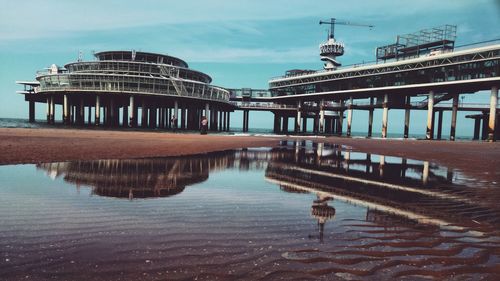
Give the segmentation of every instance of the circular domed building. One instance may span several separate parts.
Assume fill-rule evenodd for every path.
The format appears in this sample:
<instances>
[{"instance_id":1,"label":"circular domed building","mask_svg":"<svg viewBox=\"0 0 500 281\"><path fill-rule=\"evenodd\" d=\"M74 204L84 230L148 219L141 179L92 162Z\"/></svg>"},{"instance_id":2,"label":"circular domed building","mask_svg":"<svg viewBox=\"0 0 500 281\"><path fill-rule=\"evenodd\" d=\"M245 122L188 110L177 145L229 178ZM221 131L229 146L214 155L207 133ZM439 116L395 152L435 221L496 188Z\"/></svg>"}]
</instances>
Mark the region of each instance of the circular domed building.
<instances>
[{"instance_id":1,"label":"circular domed building","mask_svg":"<svg viewBox=\"0 0 500 281\"><path fill-rule=\"evenodd\" d=\"M55 105L61 105L62 121L66 124L94 124L99 125L162 128L198 129L202 116L208 117L211 130L229 130L229 113L235 109L229 102L230 94L228 90L209 84L213 81L209 75L189 68L187 62L172 56L154 53L130 51L105 51L95 53L96 60L92 61L79 60L61 67L54 65L37 74L36 82L17 82L24 85L26 90L21 92L30 103L30 119L34 118L34 102L47 103L47 119L49 123L55 123Z\"/></svg>"}]
</instances>

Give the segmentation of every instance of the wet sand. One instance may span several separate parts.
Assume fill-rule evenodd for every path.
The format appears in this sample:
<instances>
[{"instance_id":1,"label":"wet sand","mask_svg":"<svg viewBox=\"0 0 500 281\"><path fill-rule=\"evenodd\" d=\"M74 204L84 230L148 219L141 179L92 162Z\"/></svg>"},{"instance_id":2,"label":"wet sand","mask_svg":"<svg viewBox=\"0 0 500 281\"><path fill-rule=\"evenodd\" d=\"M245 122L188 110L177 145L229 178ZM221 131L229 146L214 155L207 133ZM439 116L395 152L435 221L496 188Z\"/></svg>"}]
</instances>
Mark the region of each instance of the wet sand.
<instances>
[{"instance_id":1,"label":"wet sand","mask_svg":"<svg viewBox=\"0 0 500 281\"><path fill-rule=\"evenodd\" d=\"M268 137L213 135L206 135L178 133L131 131L55 129L0 128L0 164L10 164L33 163L78 160L113 159L123 159L185 155L249 147L277 146L280 140L286 139L291 140L308 138L288 137ZM458 142L444 141L404 140L392 140L328 137L326 138L311 138L312 140L346 145L357 151L369 153L403 157L430 161L461 170L469 174L491 180L499 180L500 172L497 168L500 161L500 142L494 143L463 141Z\"/></svg>"}]
</instances>

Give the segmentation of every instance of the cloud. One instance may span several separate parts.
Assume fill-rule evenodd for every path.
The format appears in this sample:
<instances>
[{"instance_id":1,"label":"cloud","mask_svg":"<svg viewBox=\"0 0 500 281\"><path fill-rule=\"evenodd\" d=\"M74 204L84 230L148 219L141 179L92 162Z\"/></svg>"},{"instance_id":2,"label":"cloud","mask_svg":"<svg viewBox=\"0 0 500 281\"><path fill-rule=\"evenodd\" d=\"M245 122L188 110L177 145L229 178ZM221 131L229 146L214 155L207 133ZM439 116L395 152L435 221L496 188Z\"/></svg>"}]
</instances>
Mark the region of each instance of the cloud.
<instances>
[{"instance_id":1,"label":"cloud","mask_svg":"<svg viewBox=\"0 0 500 281\"><path fill-rule=\"evenodd\" d=\"M198 23L202 25L208 22L229 23L233 28L248 32L261 33L245 23L251 21L274 20L310 17L327 18L334 16L358 20L384 19L407 14L424 13L430 9L434 11L448 11L452 9L463 9L471 5L480 5L493 1L489 0L466 1L462 0L445 0L437 2L433 0L421 0L417 2L406 2L404 9L396 8L394 1L386 0L372 1L352 0L347 2L343 1L321 0L311 1L289 0L241 0L237 1L229 0L194 1L190 0L176 1L148 1L116 0L104 1L98 0L76 1L48 0L43 1L28 0L24 1L4 1L0 14L0 39L5 40L12 40L67 36L76 32L102 30L110 30L120 28L166 24Z\"/></svg>"}]
</instances>

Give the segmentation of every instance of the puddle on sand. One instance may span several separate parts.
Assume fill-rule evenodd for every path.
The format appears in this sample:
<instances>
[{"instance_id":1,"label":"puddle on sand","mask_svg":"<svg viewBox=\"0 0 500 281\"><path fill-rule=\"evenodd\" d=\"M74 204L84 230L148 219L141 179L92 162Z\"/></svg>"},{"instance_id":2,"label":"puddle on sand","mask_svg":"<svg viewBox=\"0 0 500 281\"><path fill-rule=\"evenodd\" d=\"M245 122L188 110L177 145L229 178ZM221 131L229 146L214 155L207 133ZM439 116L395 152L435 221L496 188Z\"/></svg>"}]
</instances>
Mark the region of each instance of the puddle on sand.
<instances>
[{"instance_id":1,"label":"puddle on sand","mask_svg":"<svg viewBox=\"0 0 500 281\"><path fill-rule=\"evenodd\" d=\"M466 279L497 278L500 274L500 208L497 203L500 198L499 185L465 177L459 172L427 162L348 151L345 147L308 142L284 142L282 147L238 150L190 156L150 159L82 161L28 165L0 166L0 275L3 279L110 280L195 279L199 280L266 279L409 279L447 278Z\"/></svg>"}]
</instances>

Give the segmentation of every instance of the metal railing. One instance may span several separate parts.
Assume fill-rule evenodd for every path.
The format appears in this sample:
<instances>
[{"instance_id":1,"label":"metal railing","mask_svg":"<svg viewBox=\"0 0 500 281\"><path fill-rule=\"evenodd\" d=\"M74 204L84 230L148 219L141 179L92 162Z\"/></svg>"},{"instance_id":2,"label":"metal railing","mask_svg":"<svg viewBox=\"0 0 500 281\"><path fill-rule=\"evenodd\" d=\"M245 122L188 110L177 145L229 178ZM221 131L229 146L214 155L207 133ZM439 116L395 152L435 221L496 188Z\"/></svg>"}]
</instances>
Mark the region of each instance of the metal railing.
<instances>
[{"instance_id":1,"label":"metal railing","mask_svg":"<svg viewBox=\"0 0 500 281\"><path fill-rule=\"evenodd\" d=\"M63 75L52 75L40 78L40 87L38 93L49 92L62 92L66 91L73 92L95 92L118 93L125 93L150 94L174 96L189 97L210 100L229 102L229 91L218 87L206 84L177 79L176 80L165 78L153 78L122 76L113 77L113 80L106 76L98 75L94 76L90 75L74 75L67 74Z\"/></svg>"}]
</instances>

